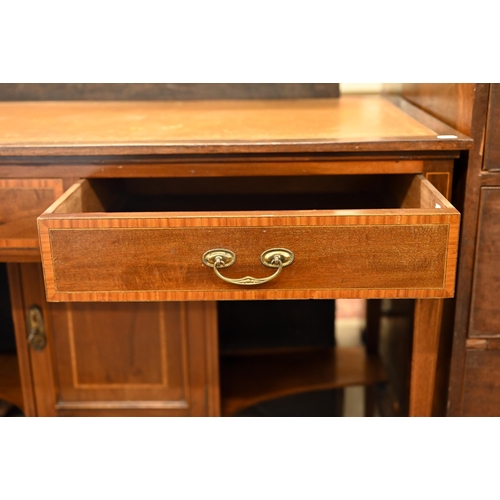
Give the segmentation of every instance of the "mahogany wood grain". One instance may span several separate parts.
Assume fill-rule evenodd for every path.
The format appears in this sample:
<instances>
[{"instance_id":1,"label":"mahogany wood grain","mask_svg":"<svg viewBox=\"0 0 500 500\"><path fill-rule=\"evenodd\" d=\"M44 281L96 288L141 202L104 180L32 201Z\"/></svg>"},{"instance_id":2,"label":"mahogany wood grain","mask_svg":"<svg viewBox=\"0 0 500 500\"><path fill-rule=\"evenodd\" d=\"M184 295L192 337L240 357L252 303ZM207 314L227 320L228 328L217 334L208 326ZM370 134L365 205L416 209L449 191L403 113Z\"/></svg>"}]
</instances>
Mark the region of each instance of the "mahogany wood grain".
<instances>
[{"instance_id":1,"label":"mahogany wood grain","mask_svg":"<svg viewBox=\"0 0 500 500\"><path fill-rule=\"evenodd\" d=\"M450 377L451 360L454 326L454 319L456 311L456 304L454 299L443 299L443 309L439 335L439 339L437 363L435 382L433 406L433 416L443 417L447 415Z\"/></svg>"},{"instance_id":2,"label":"mahogany wood grain","mask_svg":"<svg viewBox=\"0 0 500 500\"><path fill-rule=\"evenodd\" d=\"M490 87L490 84L475 84L473 101L466 104L455 103L451 112L455 113L464 107L472 107L472 117L470 127L470 134L474 140L474 146L469 155L467 170L464 178L465 190L464 188L463 218L459 262L457 278L457 291L455 321L450 375L448 416L458 416L462 414L463 393L466 355L465 343L467 338L470 321L470 307L472 296L472 291L476 245L477 223L479 216L479 199L482 182L482 169L484 153L486 125Z\"/></svg>"},{"instance_id":3,"label":"mahogany wood grain","mask_svg":"<svg viewBox=\"0 0 500 500\"><path fill-rule=\"evenodd\" d=\"M490 172L485 171L481 172L481 185L484 186L496 186L500 185L500 172Z\"/></svg>"},{"instance_id":4,"label":"mahogany wood grain","mask_svg":"<svg viewBox=\"0 0 500 500\"><path fill-rule=\"evenodd\" d=\"M447 199L451 198L452 172L426 172L425 176Z\"/></svg>"},{"instance_id":5,"label":"mahogany wood grain","mask_svg":"<svg viewBox=\"0 0 500 500\"><path fill-rule=\"evenodd\" d=\"M424 301L420 300L416 301L413 325L413 343L410 388L410 397L409 416L445 416L447 411L447 400L450 366L450 358L452 339L451 333L453 329L454 303L452 299Z\"/></svg>"},{"instance_id":6,"label":"mahogany wood grain","mask_svg":"<svg viewBox=\"0 0 500 500\"><path fill-rule=\"evenodd\" d=\"M436 374L439 351L441 324L443 309L443 300L417 300L415 307L412 359L409 416L430 416L434 415Z\"/></svg>"},{"instance_id":7,"label":"mahogany wood grain","mask_svg":"<svg viewBox=\"0 0 500 500\"><path fill-rule=\"evenodd\" d=\"M388 317L395 313L387 309L382 319L382 300L372 299L367 302L367 308L365 338L365 344L369 353L377 353L381 349L390 379L390 389L382 392L387 400L391 393L398 409L390 414L409 414L409 396L410 372L409 368L411 357L411 334L410 317L413 324L413 313L405 315L401 322ZM444 330L440 338L443 345L439 350L438 368L435 387L436 399L441 403L441 407L436 409L439 415L444 415L447 411L442 405L446 405L449 365L449 360L451 349L451 336ZM448 200L451 196L451 191L453 172L453 162L441 162L424 161L425 176ZM368 388L365 392L365 409L373 406L373 389ZM447 305L445 317L450 318L450 309ZM381 327L384 327L383 335L381 340ZM390 408L394 405L390 404L386 408Z\"/></svg>"},{"instance_id":8,"label":"mahogany wood grain","mask_svg":"<svg viewBox=\"0 0 500 500\"><path fill-rule=\"evenodd\" d=\"M122 304L107 303L103 304L58 304L51 307L52 324L56 334L53 341L57 380L58 406L92 401L97 408L102 404L125 401L132 406L144 401L165 409L176 408L188 408L189 394L187 374L187 342L186 305L176 303L156 303Z\"/></svg>"},{"instance_id":9,"label":"mahogany wood grain","mask_svg":"<svg viewBox=\"0 0 500 500\"><path fill-rule=\"evenodd\" d=\"M421 176L416 176L410 183L403 206L416 207L404 209L254 212L126 214L80 213L65 214L65 207L73 208L80 198L80 194L89 188L87 180L75 185L39 219L47 294L50 300L196 300L290 298L444 297L453 295L459 214L435 188ZM278 280L251 290L238 288L219 279L200 261L203 253L212 248L228 248L237 253L238 265L225 271L231 278L261 271L257 257L267 248L288 247L297 255L296 261L284 271Z\"/></svg>"},{"instance_id":10,"label":"mahogany wood grain","mask_svg":"<svg viewBox=\"0 0 500 500\"><path fill-rule=\"evenodd\" d=\"M207 353L206 357L207 363L207 371L206 388L208 412L208 416L212 416L216 417L221 415L220 384L220 367L219 354L217 304L216 302L204 302L198 304L205 309L204 314L203 322L205 326Z\"/></svg>"},{"instance_id":11,"label":"mahogany wood grain","mask_svg":"<svg viewBox=\"0 0 500 500\"><path fill-rule=\"evenodd\" d=\"M486 134L484 156L484 164L483 168L492 171L500 171L500 84L498 83L491 84L488 118L486 126Z\"/></svg>"},{"instance_id":12,"label":"mahogany wood grain","mask_svg":"<svg viewBox=\"0 0 500 500\"><path fill-rule=\"evenodd\" d=\"M447 122L437 118L434 113L430 113L413 104L408 99L392 95L394 96L386 96L387 99L407 114L420 123L437 132L441 136L451 136L455 135L459 138L467 138L468 140L469 148L472 147L472 142L468 136L468 135ZM447 137L448 141L454 137Z\"/></svg>"},{"instance_id":13,"label":"mahogany wood grain","mask_svg":"<svg viewBox=\"0 0 500 500\"><path fill-rule=\"evenodd\" d=\"M39 248L23 249L0 248L0 262L12 263L33 262L41 262L41 257Z\"/></svg>"},{"instance_id":14,"label":"mahogany wood grain","mask_svg":"<svg viewBox=\"0 0 500 500\"><path fill-rule=\"evenodd\" d=\"M485 139L487 130L488 109L490 92L490 84L410 84L404 86L403 95L428 112L473 138L474 145L467 157L457 163L455 171L456 196L454 201L463 214L463 218L457 284L457 292L452 354L449 382L449 394L448 415L453 416L463 415L463 402L464 377L466 366L466 350L465 346L470 324L470 308L472 293L476 247L477 222L479 215L479 196L483 183L495 186L497 181L482 170L484 157L488 155ZM488 272L494 272L494 267Z\"/></svg>"},{"instance_id":15,"label":"mahogany wood grain","mask_svg":"<svg viewBox=\"0 0 500 500\"><path fill-rule=\"evenodd\" d=\"M191 414L197 416L221 416L220 397L219 362L218 337L217 308L216 302L191 302L186 304L188 311L187 317L189 334L188 345L190 356L188 361L191 398Z\"/></svg>"},{"instance_id":16,"label":"mahogany wood grain","mask_svg":"<svg viewBox=\"0 0 500 500\"><path fill-rule=\"evenodd\" d=\"M452 127L467 135L471 135L471 130L473 103L475 88L475 84L471 83L452 83L432 84L419 83L421 84L404 84L402 93L403 97Z\"/></svg>"},{"instance_id":17,"label":"mahogany wood grain","mask_svg":"<svg viewBox=\"0 0 500 500\"><path fill-rule=\"evenodd\" d=\"M487 348L493 350L500 350L500 339L489 339Z\"/></svg>"},{"instance_id":18,"label":"mahogany wood grain","mask_svg":"<svg viewBox=\"0 0 500 500\"><path fill-rule=\"evenodd\" d=\"M101 414L122 415L202 416L219 414L218 383L217 339L213 337L216 327L213 314L213 304L164 302L159 303L109 304L56 304L51 306L51 318L54 331L53 343L58 399L54 407L58 415L97 415Z\"/></svg>"},{"instance_id":19,"label":"mahogany wood grain","mask_svg":"<svg viewBox=\"0 0 500 500\"><path fill-rule=\"evenodd\" d=\"M438 325L439 342L437 345L437 361L435 381L434 380L432 415L442 416L446 415L446 407L448 388L450 365L454 303L450 300L445 300L442 305L443 311L441 318L441 325ZM447 200L451 199L452 191L453 165L450 161L447 165L445 162L426 162L426 171L425 176L438 190ZM418 324L417 328L425 327L424 325ZM422 315L419 321L422 321Z\"/></svg>"},{"instance_id":20,"label":"mahogany wood grain","mask_svg":"<svg viewBox=\"0 0 500 500\"><path fill-rule=\"evenodd\" d=\"M0 249L4 250L4 254L9 254L5 249L38 249L38 238L36 218L58 198L64 193L61 179L0 179Z\"/></svg>"},{"instance_id":21,"label":"mahogany wood grain","mask_svg":"<svg viewBox=\"0 0 500 500\"><path fill-rule=\"evenodd\" d=\"M245 408L266 400L302 392L337 388L355 385L367 384L371 385L386 380L386 374L378 357L374 355L367 355L363 347L339 347L332 349L303 349L298 352L285 352L227 356L221 358L221 381L222 415L227 416L232 415Z\"/></svg>"},{"instance_id":22,"label":"mahogany wood grain","mask_svg":"<svg viewBox=\"0 0 500 500\"><path fill-rule=\"evenodd\" d=\"M423 114L403 101L390 101L381 97L363 97L348 96L338 99L322 99L249 101L118 102L0 102L0 156L76 155L162 154L299 152L457 150L471 147L471 142L467 137L428 118L439 130L429 128L407 113Z\"/></svg>"},{"instance_id":23,"label":"mahogany wood grain","mask_svg":"<svg viewBox=\"0 0 500 500\"><path fill-rule=\"evenodd\" d=\"M319 175L323 177L334 174L405 173L429 173L429 162L444 164L472 145L470 140L402 100L360 99L338 100L336 105L329 100L320 105L302 101L284 105L283 101L254 102L246 108L236 102L232 113L218 103L182 103L183 110L194 109L205 111L204 119L187 127L165 131L157 126L172 125L171 119L177 115L169 113L160 116L153 104L93 103L95 114L78 115L74 112L82 103L51 103L66 111L47 117L41 111L42 103L17 103L34 111L23 118L13 117L19 126L23 120L31 122L23 130L24 138L16 143L0 143L0 175L7 178L52 177L63 178L66 189L70 178L89 177L191 177L254 176ZM196 360L188 360L191 402L189 408L165 409L162 401L156 403L140 398L135 401L100 400L56 401L53 395L57 384L50 380L50 373L57 365L57 355L49 349L51 364L43 366L41 380L48 381L45 396L40 392L41 414L77 415L170 414L219 414L217 370L216 315L214 302L188 302L187 326L192 325L192 334L187 335L188 351ZM353 227L362 220L382 221L382 226L404 226L404 222L434 226L443 223L457 229L458 215L447 203L436 202L444 207L439 214L432 204L441 198L427 196L431 191L410 186L406 192L410 208L374 214L362 212L329 215L345 222L349 215ZM121 369L119 358L83 375L102 377L108 368L114 376L138 376ZM94 190L95 198L66 200L86 210L100 210L109 204ZM52 324L58 307L83 308L83 304L43 305L49 312L49 333L55 336L49 347L61 341ZM88 213L71 217L86 231L102 216ZM255 274L255 255L249 256L247 265L238 250L238 263L229 270L239 276L240 265L248 266L248 274ZM451 292L455 256L452 251L447 254L446 287ZM216 126L204 137L196 127L225 120L229 125L222 133ZM104 218L125 229L131 214L107 214ZM217 231L221 215L207 219L203 230ZM283 224L300 220L296 212L281 213ZM229 215L225 229L233 231L240 214ZM115 137L106 119L115 120L118 115L123 119L116 121ZM116 304L117 307L150 307L155 304ZM134 214L139 226L152 215ZM106 341L91 332L92 345ZM183 221L199 218L199 214L183 214ZM83 267L74 279L77 284L86 273ZM143 376L153 377L155 370L152 362L149 370ZM85 304L90 314L93 306L104 307L108 304ZM436 136L449 133L457 139L443 139ZM245 225L238 230L254 230L257 226ZM37 127L37 115L47 127ZM96 127L94 118L104 119L103 124ZM85 360L85 346L79 345L79 351ZM64 139L60 145L51 142L51 138ZM110 358L109 349L104 348L102 356ZM185 230L186 223L171 228ZM272 227L281 230L282 226L272 221ZM78 338L81 344L88 334L84 333ZM347 127L338 133L340 121ZM365 236L360 248L371 238ZM7 124L0 118L0 129ZM56 218L62 214L53 213L49 218ZM24 275L31 268L22 266ZM140 351L137 359L145 363ZM364 118L356 113L360 110L365 113ZM147 222L147 230L156 229ZM31 290L28 299L37 295ZM122 276L133 276L128 270ZM134 337L133 342L145 341ZM138 110L146 114L140 118Z\"/></svg>"},{"instance_id":24,"label":"mahogany wood grain","mask_svg":"<svg viewBox=\"0 0 500 500\"><path fill-rule=\"evenodd\" d=\"M130 162L114 165L110 163L95 165L88 164L80 165L50 165L45 167L27 166L20 169L16 166L0 165L0 176L6 177L23 174L30 179L41 174L62 177L72 175L78 178L135 178L142 177L167 178L178 177L182 178L223 177L307 176L348 174L352 175L367 174L414 174L424 172L423 160L409 160L396 158L391 160L385 159L345 159L341 160L325 159L306 159L302 161L293 161L267 160L256 162L245 160L224 161L220 158L214 158L211 162L194 159L187 163L180 161L136 164Z\"/></svg>"},{"instance_id":25,"label":"mahogany wood grain","mask_svg":"<svg viewBox=\"0 0 500 500\"><path fill-rule=\"evenodd\" d=\"M448 200L453 200L455 193L452 193L455 163L455 160L441 161L434 161L430 160L424 162L424 174L427 180Z\"/></svg>"},{"instance_id":26,"label":"mahogany wood grain","mask_svg":"<svg viewBox=\"0 0 500 500\"><path fill-rule=\"evenodd\" d=\"M22 296L13 296L14 307L23 308L15 315L16 331L22 338L18 345L27 349L19 356L28 366L25 400L33 386L34 398L32 407L27 414L42 416L69 415L135 415L190 416L219 415L218 361L215 305L211 303L64 304L47 304L39 294L41 290L41 269L35 264L19 265ZM26 304L37 304L42 307L48 338L47 346L39 353L26 347L24 318L26 310ZM11 278L15 278L17 266L11 265Z\"/></svg>"},{"instance_id":27,"label":"mahogany wood grain","mask_svg":"<svg viewBox=\"0 0 500 500\"><path fill-rule=\"evenodd\" d=\"M45 300L41 266L33 263L19 264L21 291L22 289L23 309L19 316L20 324L16 324L16 335L26 335L26 317L28 308L35 304L42 310L47 340L45 348L41 351L36 351L26 345L25 340L17 345L27 349L30 361L32 379L31 381L35 400L37 416L56 416L55 406L57 399L57 387L55 383L53 360L52 338L53 332L49 310L50 306Z\"/></svg>"}]
</instances>

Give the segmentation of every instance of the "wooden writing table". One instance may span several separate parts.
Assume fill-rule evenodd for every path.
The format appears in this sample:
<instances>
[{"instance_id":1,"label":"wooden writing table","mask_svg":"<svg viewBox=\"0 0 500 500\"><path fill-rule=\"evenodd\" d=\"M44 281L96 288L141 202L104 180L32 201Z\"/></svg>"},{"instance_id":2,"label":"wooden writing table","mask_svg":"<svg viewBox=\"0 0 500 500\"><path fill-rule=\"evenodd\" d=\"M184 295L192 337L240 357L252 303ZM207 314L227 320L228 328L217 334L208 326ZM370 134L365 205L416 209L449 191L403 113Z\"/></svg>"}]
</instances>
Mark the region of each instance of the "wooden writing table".
<instances>
[{"instance_id":1,"label":"wooden writing table","mask_svg":"<svg viewBox=\"0 0 500 500\"><path fill-rule=\"evenodd\" d=\"M459 215L445 197L450 195L453 162L473 141L399 98L345 97L338 99L275 101L150 102L0 102L0 257L9 264L9 280L26 414L39 415L220 415L217 300L248 300L363 298L416 298L410 408L410 415L431 415L436 396L435 385L443 300L454 295ZM219 274L232 281L247 276L266 278L282 268L280 275L264 284L244 285L225 282L201 258L206 251L231 250L237 256L234 265L217 263ZM29 306L39 304L45 323L47 344L38 351L27 346L25 319ZM287 268L274 259L270 269L258 260L264 250L289 249L296 257Z\"/></svg>"}]
</instances>

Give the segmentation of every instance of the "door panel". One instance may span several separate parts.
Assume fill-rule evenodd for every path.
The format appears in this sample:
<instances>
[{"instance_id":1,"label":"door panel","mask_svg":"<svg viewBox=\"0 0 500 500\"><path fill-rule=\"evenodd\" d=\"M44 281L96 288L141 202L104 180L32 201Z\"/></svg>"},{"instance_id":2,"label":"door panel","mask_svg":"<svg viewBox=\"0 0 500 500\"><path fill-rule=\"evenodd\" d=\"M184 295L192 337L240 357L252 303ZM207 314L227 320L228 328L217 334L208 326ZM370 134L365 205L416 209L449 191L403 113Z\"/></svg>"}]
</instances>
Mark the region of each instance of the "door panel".
<instances>
[{"instance_id":1,"label":"door panel","mask_svg":"<svg viewBox=\"0 0 500 500\"><path fill-rule=\"evenodd\" d=\"M19 349L27 353L27 364L31 370L35 409L34 416L216 416L220 414L218 349L216 304L212 302L89 303L48 304L45 300L41 265L29 263L16 266L17 273L10 273L9 278L19 287L20 297L16 304L15 326ZM24 319L27 311L32 305L37 305L42 309L47 337L46 346L39 352L25 345L26 327Z\"/></svg>"},{"instance_id":2,"label":"door panel","mask_svg":"<svg viewBox=\"0 0 500 500\"><path fill-rule=\"evenodd\" d=\"M112 402L128 401L132 405L141 401L161 402L163 408L187 408L188 381L186 367L186 308L184 303L85 304L57 304L52 311L53 337L59 398L58 406L67 407L73 402L91 402L106 401L108 405Z\"/></svg>"}]
</instances>

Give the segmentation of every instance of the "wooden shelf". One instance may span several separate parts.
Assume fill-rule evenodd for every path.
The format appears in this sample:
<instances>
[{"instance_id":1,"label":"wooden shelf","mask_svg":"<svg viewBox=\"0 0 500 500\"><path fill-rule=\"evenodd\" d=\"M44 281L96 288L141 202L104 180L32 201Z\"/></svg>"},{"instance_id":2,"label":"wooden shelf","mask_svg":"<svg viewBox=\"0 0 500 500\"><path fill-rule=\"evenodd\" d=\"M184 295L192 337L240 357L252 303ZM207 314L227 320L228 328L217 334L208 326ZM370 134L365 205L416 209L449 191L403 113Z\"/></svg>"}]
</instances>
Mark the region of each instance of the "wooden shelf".
<instances>
[{"instance_id":1,"label":"wooden shelf","mask_svg":"<svg viewBox=\"0 0 500 500\"><path fill-rule=\"evenodd\" d=\"M21 409L24 407L21 385L18 362L16 354L8 354L2 353L0 356L0 398L12 404Z\"/></svg>"},{"instance_id":2,"label":"wooden shelf","mask_svg":"<svg viewBox=\"0 0 500 500\"><path fill-rule=\"evenodd\" d=\"M221 410L223 416L230 416L248 407L263 401L303 392L338 388L356 385L369 385L388 380L379 356L367 355L363 346L359 347L339 347L331 349L312 349L296 351L237 354L222 357L220 362L221 394Z\"/></svg>"}]
</instances>

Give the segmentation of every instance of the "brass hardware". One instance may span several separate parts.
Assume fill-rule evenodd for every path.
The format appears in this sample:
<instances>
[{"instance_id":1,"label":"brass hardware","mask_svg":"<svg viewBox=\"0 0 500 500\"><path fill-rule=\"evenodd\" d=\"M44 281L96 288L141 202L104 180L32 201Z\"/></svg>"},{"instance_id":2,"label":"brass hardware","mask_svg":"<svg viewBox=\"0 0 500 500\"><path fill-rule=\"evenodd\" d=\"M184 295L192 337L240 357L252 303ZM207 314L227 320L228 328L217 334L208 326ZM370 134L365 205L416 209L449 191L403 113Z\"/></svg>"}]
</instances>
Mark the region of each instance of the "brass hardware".
<instances>
[{"instance_id":1,"label":"brass hardware","mask_svg":"<svg viewBox=\"0 0 500 500\"><path fill-rule=\"evenodd\" d=\"M204 264L210 267L214 267L215 264L220 265L220 267L228 267L232 265L236 260L236 255L232 251L224 249L215 249L207 251L203 254L202 259Z\"/></svg>"},{"instance_id":2,"label":"brass hardware","mask_svg":"<svg viewBox=\"0 0 500 500\"><path fill-rule=\"evenodd\" d=\"M46 345L46 335L43 317L41 309L35 305L29 308L27 316L27 343L36 351L42 351Z\"/></svg>"},{"instance_id":3,"label":"brass hardware","mask_svg":"<svg viewBox=\"0 0 500 500\"><path fill-rule=\"evenodd\" d=\"M283 268L292 264L294 260L294 254L289 250L281 248L275 248L264 251L261 255L260 258L262 264L268 267L277 268L276 272L270 276L263 278L255 278L250 276L246 276L242 278L236 279L227 278L220 273L219 269L228 267L234 264L236 260L236 255L232 251L224 249L213 249L205 252L202 258L203 263L209 267L213 268L215 273L219 278L228 283L247 286L252 285L258 285L266 283L274 279L282 272Z\"/></svg>"},{"instance_id":4,"label":"brass hardware","mask_svg":"<svg viewBox=\"0 0 500 500\"><path fill-rule=\"evenodd\" d=\"M276 258L282 262L282 267L286 267L293 263L294 259L294 254L290 250L281 248L274 248L263 252L260 257L261 261L265 266L275 268L279 266L276 262Z\"/></svg>"}]
</instances>

